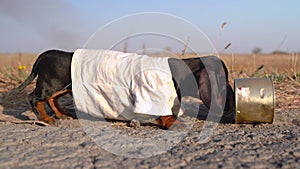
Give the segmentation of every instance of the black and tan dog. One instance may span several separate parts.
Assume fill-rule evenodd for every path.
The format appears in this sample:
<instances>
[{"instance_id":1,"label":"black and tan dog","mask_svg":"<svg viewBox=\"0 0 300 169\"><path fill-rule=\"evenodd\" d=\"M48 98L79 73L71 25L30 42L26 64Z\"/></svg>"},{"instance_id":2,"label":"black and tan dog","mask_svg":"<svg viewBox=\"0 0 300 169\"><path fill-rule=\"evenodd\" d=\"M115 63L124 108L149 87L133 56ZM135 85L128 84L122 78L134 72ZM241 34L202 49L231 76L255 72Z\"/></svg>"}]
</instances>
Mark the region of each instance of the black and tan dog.
<instances>
[{"instance_id":1,"label":"black and tan dog","mask_svg":"<svg viewBox=\"0 0 300 169\"><path fill-rule=\"evenodd\" d=\"M171 58L168 60L172 75L174 84L179 100L185 96L199 97L207 108L211 108L211 105L215 106L213 102L218 103L219 108L223 109L225 113L231 112L234 107L234 97L232 88L228 83L228 72L224 63L218 58L214 56L210 56L206 57L185 59L179 59ZM65 94L71 94L72 90L71 83L71 64L73 52L67 52L55 50L50 50L41 54L33 65L32 71L28 78L18 87L8 94L7 97L8 98L18 93L28 85L38 76L35 89L30 95L29 99L32 109L38 118L38 119L51 124L55 124L55 118L49 116L44 109L44 103L47 103L49 107L53 110L57 119L62 119L71 117L70 114L62 110L58 104L58 99ZM175 114L174 116L165 116L158 118L157 122L161 128L169 129L174 123L177 123ZM189 79L194 79L197 84L197 91L189 87ZM185 72L186 67L187 67L191 70Z\"/></svg>"}]
</instances>

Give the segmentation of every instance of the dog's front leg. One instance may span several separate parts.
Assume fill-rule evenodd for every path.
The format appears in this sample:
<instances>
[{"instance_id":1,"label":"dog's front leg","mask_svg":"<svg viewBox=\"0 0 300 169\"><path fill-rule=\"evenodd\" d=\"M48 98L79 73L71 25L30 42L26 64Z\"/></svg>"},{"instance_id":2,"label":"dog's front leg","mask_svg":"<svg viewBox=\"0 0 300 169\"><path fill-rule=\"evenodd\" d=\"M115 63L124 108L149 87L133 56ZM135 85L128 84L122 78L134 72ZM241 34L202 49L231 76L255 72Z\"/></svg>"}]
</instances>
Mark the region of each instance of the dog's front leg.
<instances>
[{"instance_id":1,"label":"dog's front leg","mask_svg":"<svg viewBox=\"0 0 300 169\"><path fill-rule=\"evenodd\" d=\"M166 130L172 127L173 125L179 127L183 127L183 124L179 121L178 121L174 115L170 115L168 116L162 116L155 120L156 124L158 124L159 127Z\"/></svg>"}]
</instances>

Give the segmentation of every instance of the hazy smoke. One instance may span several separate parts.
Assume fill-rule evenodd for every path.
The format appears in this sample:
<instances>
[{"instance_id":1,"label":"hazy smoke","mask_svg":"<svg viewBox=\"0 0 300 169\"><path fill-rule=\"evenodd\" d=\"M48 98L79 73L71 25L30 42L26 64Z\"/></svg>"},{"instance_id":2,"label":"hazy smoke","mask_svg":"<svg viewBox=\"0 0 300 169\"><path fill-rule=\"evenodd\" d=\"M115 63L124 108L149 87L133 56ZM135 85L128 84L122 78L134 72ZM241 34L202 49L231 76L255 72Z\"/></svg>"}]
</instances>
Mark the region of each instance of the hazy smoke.
<instances>
[{"instance_id":1,"label":"hazy smoke","mask_svg":"<svg viewBox=\"0 0 300 169\"><path fill-rule=\"evenodd\" d=\"M45 38L45 42L50 42L51 47L56 47L61 48L67 50L73 50L83 45L85 39L82 35L84 23L77 9L69 2L61 0L1 0L0 5L0 12L10 17L16 21L25 25L31 29L34 30L44 38Z\"/></svg>"}]
</instances>

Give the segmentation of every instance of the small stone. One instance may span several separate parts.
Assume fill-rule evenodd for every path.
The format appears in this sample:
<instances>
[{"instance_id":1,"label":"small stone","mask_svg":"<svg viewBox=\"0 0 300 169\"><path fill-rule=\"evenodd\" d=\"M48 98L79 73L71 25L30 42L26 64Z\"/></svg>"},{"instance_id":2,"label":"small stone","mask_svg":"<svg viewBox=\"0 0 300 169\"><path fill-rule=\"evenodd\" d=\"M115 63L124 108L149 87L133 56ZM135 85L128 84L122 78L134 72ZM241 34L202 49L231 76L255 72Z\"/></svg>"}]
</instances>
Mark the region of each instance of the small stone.
<instances>
[{"instance_id":1,"label":"small stone","mask_svg":"<svg viewBox=\"0 0 300 169\"><path fill-rule=\"evenodd\" d=\"M135 129L139 128L141 125L139 121L135 119L133 119L133 121L132 119L129 125L129 126L134 128Z\"/></svg>"}]
</instances>

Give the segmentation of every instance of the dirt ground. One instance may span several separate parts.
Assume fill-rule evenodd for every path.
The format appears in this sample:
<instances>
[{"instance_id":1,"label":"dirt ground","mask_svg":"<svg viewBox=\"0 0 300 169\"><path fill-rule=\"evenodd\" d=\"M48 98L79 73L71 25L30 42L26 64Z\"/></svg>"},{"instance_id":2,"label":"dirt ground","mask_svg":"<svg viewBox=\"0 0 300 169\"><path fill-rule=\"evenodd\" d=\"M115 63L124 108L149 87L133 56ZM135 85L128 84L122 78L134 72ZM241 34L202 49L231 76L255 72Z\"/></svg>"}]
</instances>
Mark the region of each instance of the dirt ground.
<instances>
[{"instance_id":1,"label":"dirt ground","mask_svg":"<svg viewBox=\"0 0 300 169\"><path fill-rule=\"evenodd\" d=\"M25 91L19 94L13 101L4 103L3 96L11 87L4 83L0 85L0 168L300 168L300 107L299 102L300 90L298 85L289 80L275 83L276 105L274 120L274 124L218 124L212 133L208 140L203 141L200 136L207 121L201 120L201 118L196 119L194 125L182 139L177 143L172 145L167 151L163 151L156 155L145 158L133 158L121 155L122 149L131 146L139 146L137 145L123 145L120 149L119 155L113 154L113 149L120 147L113 140L118 133L111 132L107 134L101 135L102 131L109 127L127 136L138 137L142 140L154 137L153 135L166 132L154 126L135 126L128 123L120 122L107 122L103 125L98 125L100 141L108 143L111 146L108 148L99 144L84 128L78 120L61 120L58 127L42 126L35 124L18 124L36 118L29 108L26 102L26 96L32 88L31 86ZM73 106L68 99L64 103L65 109ZM139 149L134 152L139 154ZM157 145L158 148L163 145Z\"/></svg>"}]
</instances>

